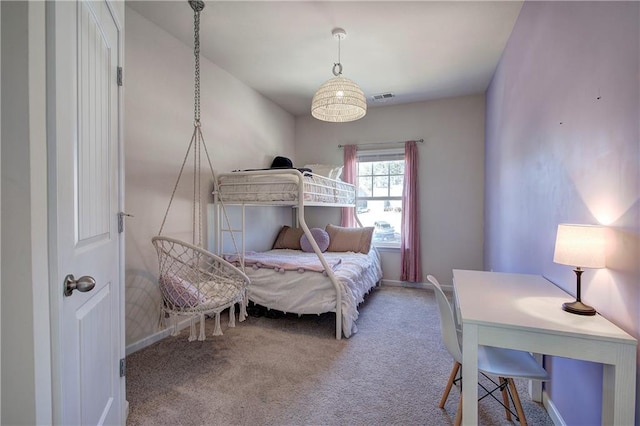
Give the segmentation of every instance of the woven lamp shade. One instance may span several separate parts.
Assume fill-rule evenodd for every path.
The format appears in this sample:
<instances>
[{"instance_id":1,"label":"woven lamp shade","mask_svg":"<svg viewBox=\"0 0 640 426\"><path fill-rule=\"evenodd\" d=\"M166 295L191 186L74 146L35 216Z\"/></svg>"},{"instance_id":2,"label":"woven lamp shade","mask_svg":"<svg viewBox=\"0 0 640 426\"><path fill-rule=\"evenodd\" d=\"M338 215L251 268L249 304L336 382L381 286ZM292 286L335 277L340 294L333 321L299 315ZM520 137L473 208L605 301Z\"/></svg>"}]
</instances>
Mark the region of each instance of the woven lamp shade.
<instances>
[{"instance_id":1,"label":"woven lamp shade","mask_svg":"<svg viewBox=\"0 0 640 426\"><path fill-rule=\"evenodd\" d=\"M317 91L314 96L312 101L311 112L312 116L322 121L335 122L348 122L357 120L365 116L367 108L366 99L363 92L358 85L349 79L339 75L325 82Z\"/></svg>"}]
</instances>

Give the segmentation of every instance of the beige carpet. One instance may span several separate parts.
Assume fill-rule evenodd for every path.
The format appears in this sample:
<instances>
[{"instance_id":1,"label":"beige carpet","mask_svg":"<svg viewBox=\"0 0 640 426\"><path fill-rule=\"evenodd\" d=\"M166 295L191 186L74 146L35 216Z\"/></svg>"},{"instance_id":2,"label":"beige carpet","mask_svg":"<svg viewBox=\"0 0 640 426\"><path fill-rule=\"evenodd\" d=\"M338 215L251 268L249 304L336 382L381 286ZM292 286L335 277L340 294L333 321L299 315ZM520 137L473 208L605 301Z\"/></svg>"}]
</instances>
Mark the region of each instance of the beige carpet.
<instances>
[{"instance_id":1,"label":"beige carpet","mask_svg":"<svg viewBox=\"0 0 640 426\"><path fill-rule=\"evenodd\" d=\"M334 340L334 314L300 317L292 315L276 319L250 317L232 329L223 322L224 336L210 337L204 342L187 342L188 329L179 336L167 338L127 357L127 398L131 406L127 425L449 425L453 423L460 391L454 387L443 411L437 406L453 362L441 342L436 302L432 291L392 287L382 287L374 290L360 307L359 332L348 339ZM479 424L490 425L512 424L505 420L502 407L489 398L479 402ZM532 401L524 391L524 383L519 383L520 395L530 425L553 425L542 406ZM213 332L213 323L208 320L207 333Z\"/></svg>"}]
</instances>

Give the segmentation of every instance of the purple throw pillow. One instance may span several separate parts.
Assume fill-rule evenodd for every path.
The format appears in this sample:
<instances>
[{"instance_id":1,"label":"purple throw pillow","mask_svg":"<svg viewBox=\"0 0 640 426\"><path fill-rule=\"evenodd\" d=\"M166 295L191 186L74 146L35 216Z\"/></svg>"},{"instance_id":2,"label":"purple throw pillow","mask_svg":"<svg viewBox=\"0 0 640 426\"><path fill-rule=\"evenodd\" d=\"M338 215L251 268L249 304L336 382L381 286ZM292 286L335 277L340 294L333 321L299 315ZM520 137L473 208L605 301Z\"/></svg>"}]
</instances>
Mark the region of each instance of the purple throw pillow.
<instances>
[{"instance_id":1,"label":"purple throw pillow","mask_svg":"<svg viewBox=\"0 0 640 426\"><path fill-rule=\"evenodd\" d=\"M311 228L310 231L322 253L326 251L329 245L330 241L329 234L324 230L320 228ZM301 249L305 252L314 252L313 248L306 234L303 234L300 239L300 243Z\"/></svg>"}]
</instances>

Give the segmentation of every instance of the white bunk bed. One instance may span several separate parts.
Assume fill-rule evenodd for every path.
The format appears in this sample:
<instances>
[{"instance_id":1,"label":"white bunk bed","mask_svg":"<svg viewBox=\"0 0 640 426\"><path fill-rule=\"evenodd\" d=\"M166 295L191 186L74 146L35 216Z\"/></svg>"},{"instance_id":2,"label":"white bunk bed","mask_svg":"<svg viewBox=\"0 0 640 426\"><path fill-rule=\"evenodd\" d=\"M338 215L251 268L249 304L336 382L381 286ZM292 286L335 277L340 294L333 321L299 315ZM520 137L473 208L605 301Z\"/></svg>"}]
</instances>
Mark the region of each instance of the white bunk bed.
<instances>
[{"instance_id":1,"label":"white bunk bed","mask_svg":"<svg viewBox=\"0 0 640 426\"><path fill-rule=\"evenodd\" d=\"M336 338L348 337L357 330L354 320L358 317L357 306L382 277L379 254L372 243L369 253L333 252L322 252L305 221L305 207L313 206L334 207L356 207L356 194L354 185L297 169L270 169L266 170L241 171L219 174L214 195L216 210L215 228L218 253L222 253L222 234L226 232L241 235L241 252L227 258L243 265L250 265L253 254L245 251L245 208L252 206L290 206L295 208L297 224L306 235L314 253L304 253L296 250L273 250L263 255L270 256L292 255L296 252L306 258L307 265L315 261L316 266L307 268L303 274L299 267L286 271L282 268L255 268L257 261L253 262L254 267L244 268L251 281L248 290L250 300L267 307L285 312L302 314L336 312ZM223 224L220 206L242 206L242 216L240 229L227 229ZM310 260L309 256L314 257L318 259Z\"/></svg>"}]
</instances>

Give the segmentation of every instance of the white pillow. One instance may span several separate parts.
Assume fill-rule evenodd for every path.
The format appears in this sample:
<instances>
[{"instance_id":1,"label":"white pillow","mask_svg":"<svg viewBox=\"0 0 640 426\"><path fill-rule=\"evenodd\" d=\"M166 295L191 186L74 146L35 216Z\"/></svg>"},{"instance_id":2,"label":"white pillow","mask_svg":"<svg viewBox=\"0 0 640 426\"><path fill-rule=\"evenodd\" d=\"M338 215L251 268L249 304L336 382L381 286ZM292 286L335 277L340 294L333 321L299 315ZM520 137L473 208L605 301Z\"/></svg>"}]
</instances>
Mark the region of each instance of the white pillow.
<instances>
[{"instance_id":1,"label":"white pillow","mask_svg":"<svg viewBox=\"0 0 640 426\"><path fill-rule=\"evenodd\" d=\"M187 281L177 276L169 275L162 275L159 280L159 287L164 296L166 301L173 305L169 308L192 308L202 304L206 303L206 299L194 285Z\"/></svg>"},{"instance_id":2,"label":"white pillow","mask_svg":"<svg viewBox=\"0 0 640 426\"><path fill-rule=\"evenodd\" d=\"M334 168L332 172L332 177L331 178L336 180L340 179L343 170L343 166L339 166L335 168Z\"/></svg>"},{"instance_id":3,"label":"white pillow","mask_svg":"<svg viewBox=\"0 0 640 426\"><path fill-rule=\"evenodd\" d=\"M312 173L326 177L330 179L338 179L342 172L343 166L332 165L316 164L309 164L304 166L304 168L311 169Z\"/></svg>"}]
</instances>

